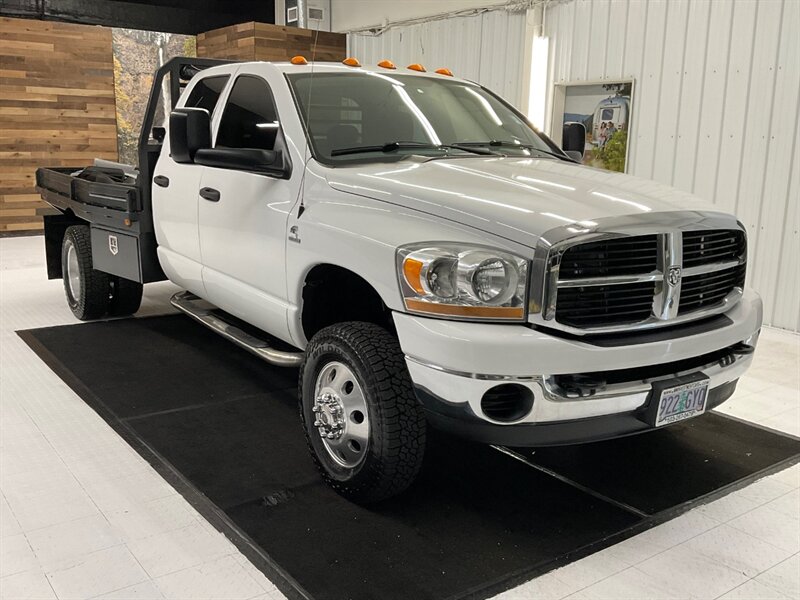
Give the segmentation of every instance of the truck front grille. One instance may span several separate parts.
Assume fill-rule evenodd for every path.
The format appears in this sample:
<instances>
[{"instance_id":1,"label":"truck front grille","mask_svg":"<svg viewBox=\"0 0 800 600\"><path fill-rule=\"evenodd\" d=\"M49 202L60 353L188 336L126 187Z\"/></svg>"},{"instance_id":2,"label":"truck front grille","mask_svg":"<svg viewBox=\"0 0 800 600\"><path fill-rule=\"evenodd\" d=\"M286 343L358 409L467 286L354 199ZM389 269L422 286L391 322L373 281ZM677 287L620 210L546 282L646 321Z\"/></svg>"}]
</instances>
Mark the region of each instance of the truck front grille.
<instances>
[{"instance_id":1,"label":"truck front grille","mask_svg":"<svg viewBox=\"0 0 800 600\"><path fill-rule=\"evenodd\" d=\"M744 254L746 243L744 232L739 230L712 230L708 231L688 231L683 233L683 268L717 262L737 260Z\"/></svg>"},{"instance_id":2,"label":"truck front grille","mask_svg":"<svg viewBox=\"0 0 800 600\"><path fill-rule=\"evenodd\" d=\"M636 236L591 242L568 248L562 257L560 266L559 277L565 279L572 279L586 277L598 277L629 274L645 274L654 271L657 267L658 250L657 243L657 235Z\"/></svg>"},{"instance_id":3,"label":"truck front grille","mask_svg":"<svg viewBox=\"0 0 800 600\"><path fill-rule=\"evenodd\" d=\"M722 301L731 291L735 287L744 287L745 265L741 264L731 268L689 276L683 279L680 295L679 316L702 308L715 305Z\"/></svg>"},{"instance_id":4,"label":"truck front grille","mask_svg":"<svg viewBox=\"0 0 800 600\"><path fill-rule=\"evenodd\" d=\"M654 295L654 281L629 284L562 288L558 290L557 303L558 322L580 328L592 327L599 323L612 325L643 321L651 315Z\"/></svg>"},{"instance_id":5,"label":"truck front grille","mask_svg":"<svg viewBox=\"0 0 800 600\"><path fill-rule=\"evenodd\" d=\"M678 231L631 236L610 235L602 238L572 245L552 252L548 261L550 272L548 294L543 315L570 329L600 332L666 325L711 314L741 296L745 278L746 240L744 231L735 229Z\"/></svg>"}]
</instances>

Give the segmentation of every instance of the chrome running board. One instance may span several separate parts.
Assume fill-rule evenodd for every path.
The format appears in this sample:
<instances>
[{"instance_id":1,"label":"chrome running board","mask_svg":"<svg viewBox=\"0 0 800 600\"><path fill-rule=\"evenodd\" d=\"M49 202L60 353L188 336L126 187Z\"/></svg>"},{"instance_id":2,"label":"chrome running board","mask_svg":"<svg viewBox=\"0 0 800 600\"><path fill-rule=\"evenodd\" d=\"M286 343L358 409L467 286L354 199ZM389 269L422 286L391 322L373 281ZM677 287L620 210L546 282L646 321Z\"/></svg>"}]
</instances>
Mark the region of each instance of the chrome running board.
<instances>
[{"instance_id":1,"label":"chrome running board","mask_svg":"<svg viewBox=\"0 0 800 600\"><path fill-rule=\"evenodd\" d=\"M273 365L284 367L298 367L302 361L303 355L301 351L294 352L275 350L267 341L249 334L238 327L224 320L223 316L213 312L217 307L187 291L174 294L170 301L172 305L182 312L234 343L265 361Z\"/></svg>"}]
</instances>

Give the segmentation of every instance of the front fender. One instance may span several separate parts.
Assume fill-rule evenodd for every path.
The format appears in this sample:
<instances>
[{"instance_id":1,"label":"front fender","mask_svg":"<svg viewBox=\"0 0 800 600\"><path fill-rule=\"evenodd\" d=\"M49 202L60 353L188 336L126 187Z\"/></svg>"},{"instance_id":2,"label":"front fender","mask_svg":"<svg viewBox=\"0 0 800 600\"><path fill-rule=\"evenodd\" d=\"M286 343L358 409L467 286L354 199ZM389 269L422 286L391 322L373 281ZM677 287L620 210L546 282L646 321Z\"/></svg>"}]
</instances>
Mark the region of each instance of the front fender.
<instances>
[{"instance_id":1,"label":"front fender","mask_svg":"<svg viewBox=\"0 0 800 600\"><path fill-rule=\"evenodd\" d=\"M423 213L356 194L339 191L328 186L324 178L311 176L306 179L304 198L304 209L299 217L295 214L290 217L287 247L287 288L289 329L296 345L304 349L306 344L301 322L303 286L309 271L319 264L330 264L349 270L370 283L388 308L394 311L404 311L396 272L395 257L397 247L404 244L428 241L443 241L488 244L511 251L520 250L479 231Z\"/></svg>"}]
</instances>

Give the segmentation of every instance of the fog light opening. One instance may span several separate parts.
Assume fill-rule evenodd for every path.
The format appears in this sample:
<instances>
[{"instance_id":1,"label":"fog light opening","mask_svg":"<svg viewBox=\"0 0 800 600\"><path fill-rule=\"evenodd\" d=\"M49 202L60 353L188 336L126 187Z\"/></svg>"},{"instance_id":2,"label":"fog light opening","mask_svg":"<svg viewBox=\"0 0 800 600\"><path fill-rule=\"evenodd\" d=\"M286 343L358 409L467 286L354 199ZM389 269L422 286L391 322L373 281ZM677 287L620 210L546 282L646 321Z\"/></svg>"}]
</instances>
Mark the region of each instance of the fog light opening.
<instances>
[{"instance_id":1,"label":"fog light opening","mask_svg":"<svg viewBox=\"0 0 800 600\"><path fill-rule=\"evenodd\" d=\"M495 386L486 391L481 400L481 409L486 416L493 420L503 422L511 422L519 420L529 414L533 406L534 400L533 392L528 387L518 384L511 384L507 383Z\"/></svg>"}]
</instances>

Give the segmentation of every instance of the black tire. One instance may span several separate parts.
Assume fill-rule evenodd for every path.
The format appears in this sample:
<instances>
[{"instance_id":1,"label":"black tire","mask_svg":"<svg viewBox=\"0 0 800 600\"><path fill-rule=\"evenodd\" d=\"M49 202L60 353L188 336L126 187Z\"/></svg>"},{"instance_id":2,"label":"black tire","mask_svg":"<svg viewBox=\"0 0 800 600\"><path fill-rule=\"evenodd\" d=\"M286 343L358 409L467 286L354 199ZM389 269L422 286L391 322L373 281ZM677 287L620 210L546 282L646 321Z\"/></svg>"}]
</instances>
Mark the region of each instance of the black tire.
<instances>
[{"instance_id":1,"label":"black tire","mask_svg":"<svg viewBox=\"0 0 800 600\"><path fill-rule=\"evenodd\" d=\"M62 273L67 301L74 315L82 321L97 319L105 315L108 309L110 283L109 274L93 269L90 233L89 227L84 225L73 225L66 229L62 245Z\"/></svg>"},{"instance_id":2,"label":"black tire","mask_svg":"<svg viewBox=\"0 0 800 600\"><path fill-rule=\"evenodd\" d=\"M315 462L326 483L344 497L361 504L378 502L403 492L417 478L425 452L426 422L423 409L415 396L402 351L396 338L379 326L363 322L345 322L328 327L317 333L309 343L301 369L299 386L300 410L308 445ZM363 390L369 421L369 440L359 465L350 468L340 465L332 458L315 426L314 406L317 381L322 370L332 362L342 363L350 369Z\"/></svg>"},{"instance_id":3,"label":"black tire","mask_svg":"<svg viewBox=\"0 0 800 600\"><path fill-rule=\"evenodd\" d=\"M110 299L108 309L108 315L113 317L128 316L133 314L140 308L143 292L143 284L120 277L116 276L110 276Z\"/></svg>"}]
</instances>

